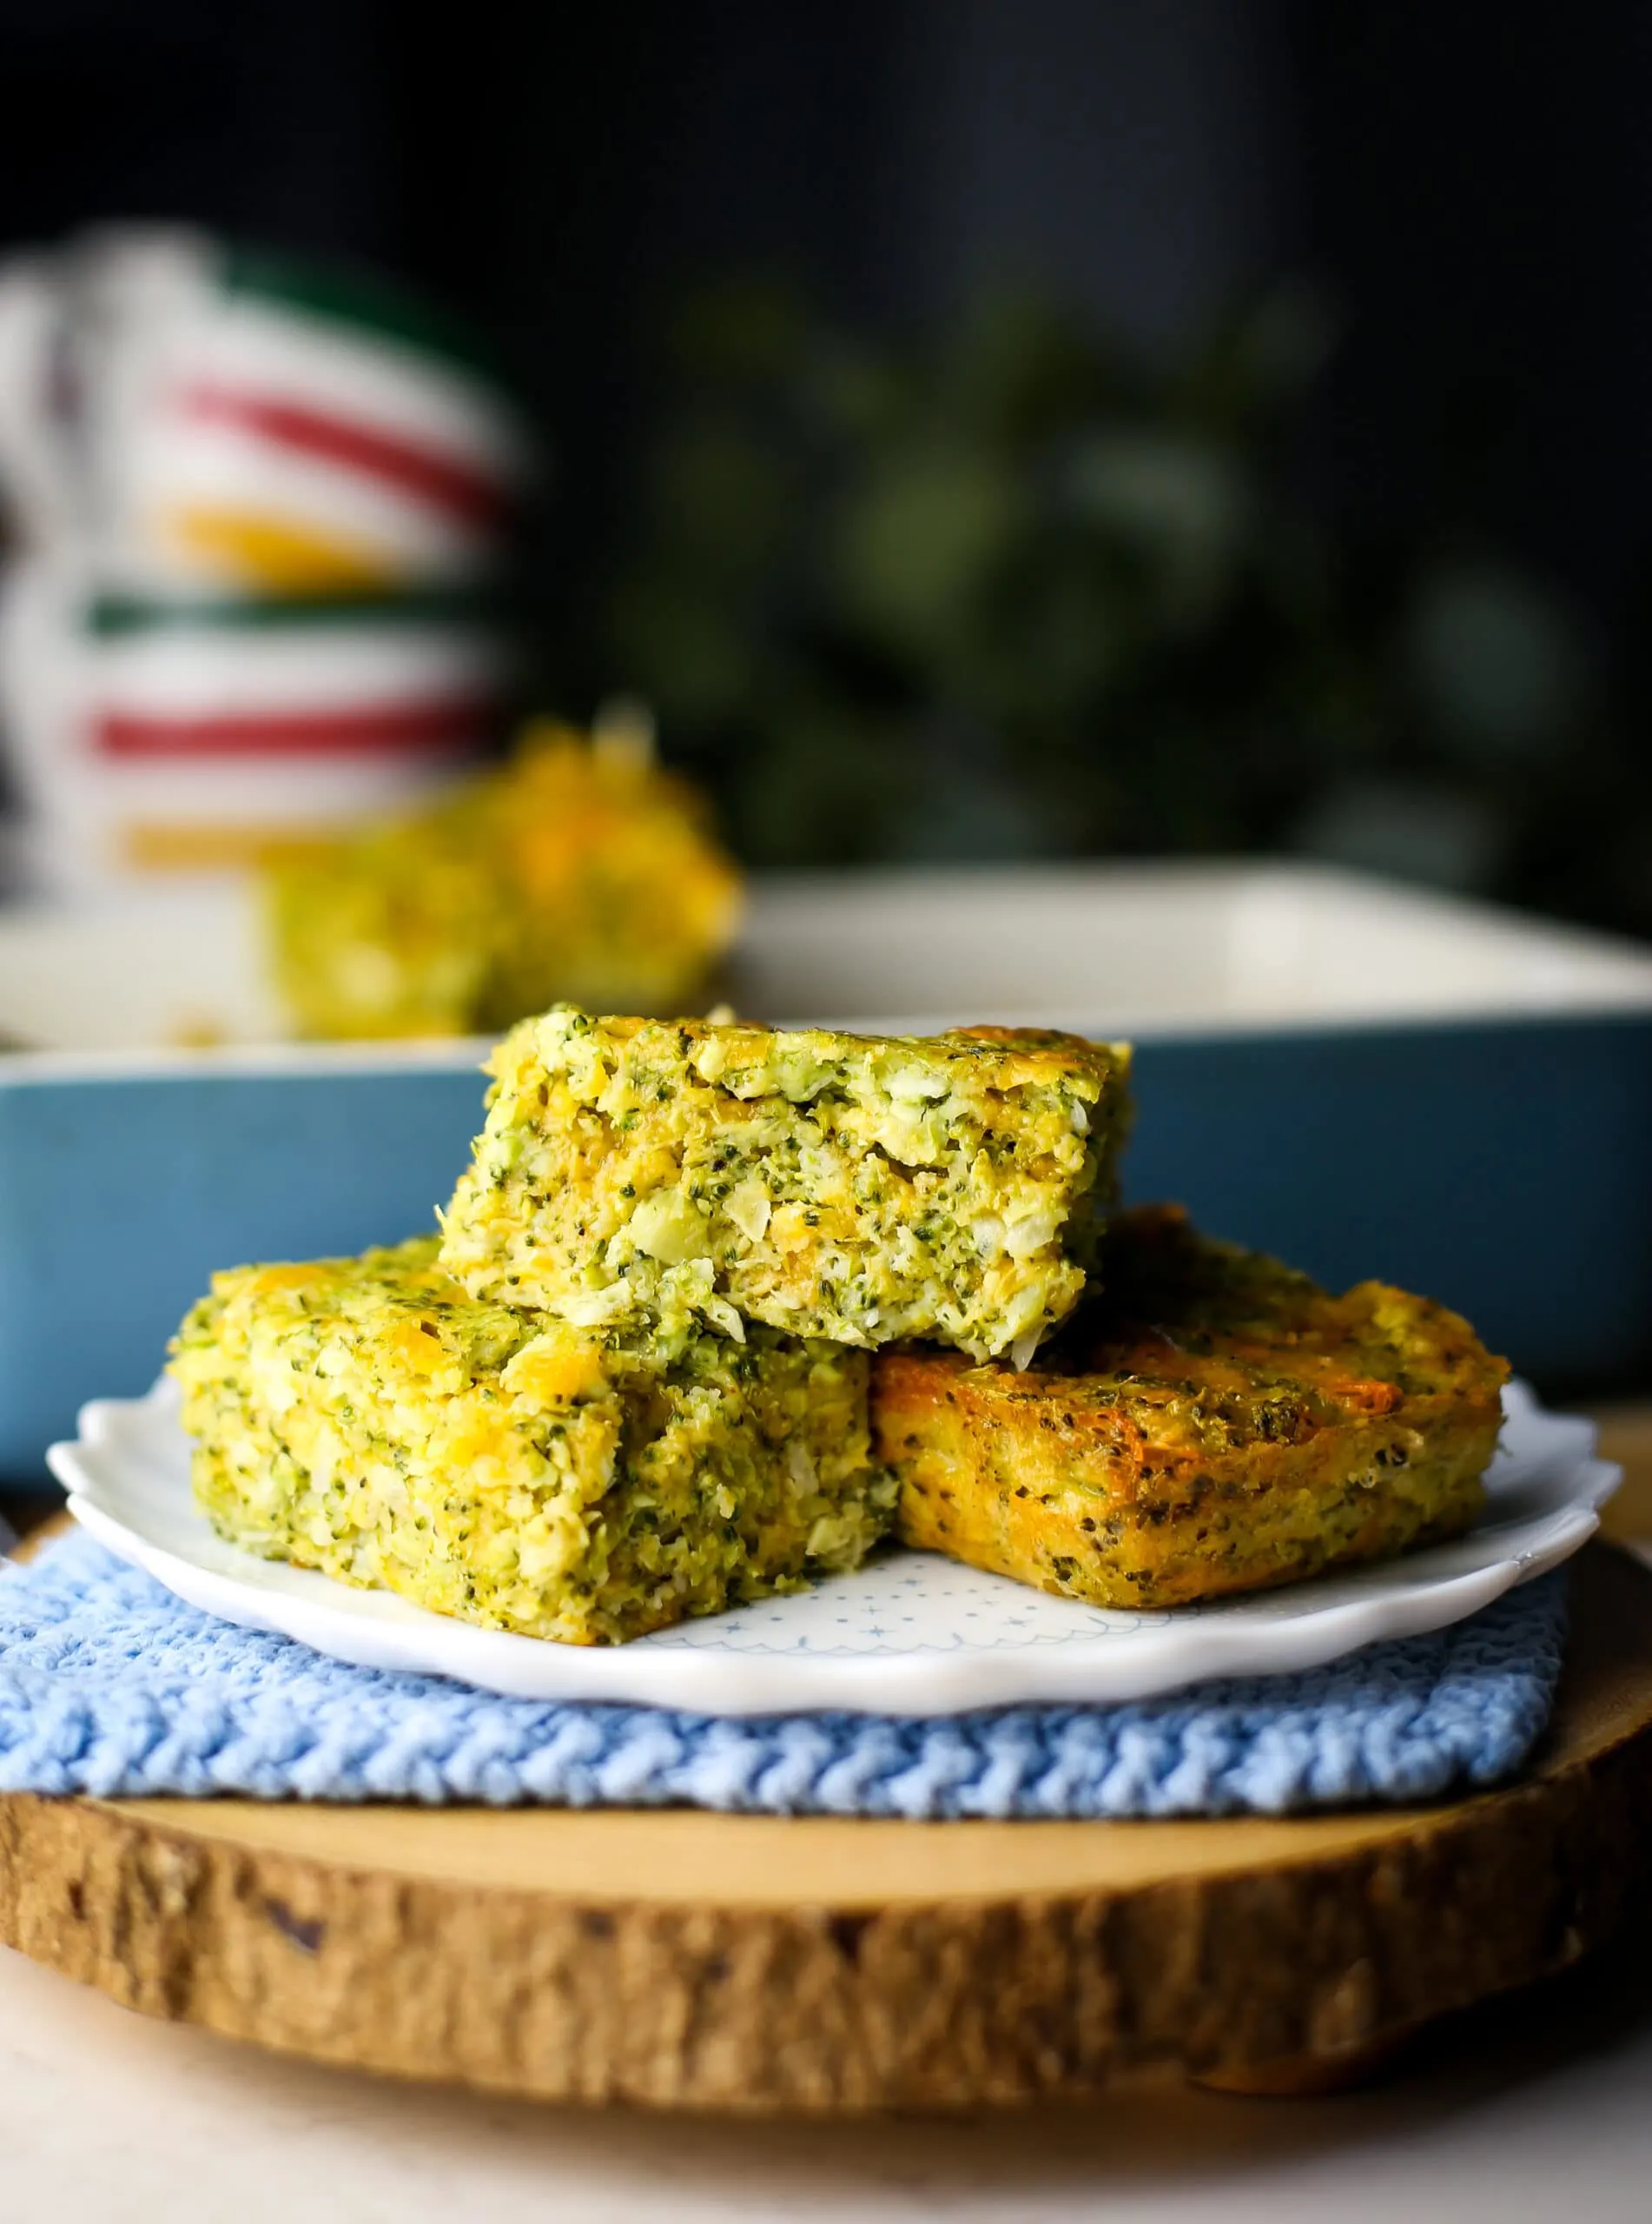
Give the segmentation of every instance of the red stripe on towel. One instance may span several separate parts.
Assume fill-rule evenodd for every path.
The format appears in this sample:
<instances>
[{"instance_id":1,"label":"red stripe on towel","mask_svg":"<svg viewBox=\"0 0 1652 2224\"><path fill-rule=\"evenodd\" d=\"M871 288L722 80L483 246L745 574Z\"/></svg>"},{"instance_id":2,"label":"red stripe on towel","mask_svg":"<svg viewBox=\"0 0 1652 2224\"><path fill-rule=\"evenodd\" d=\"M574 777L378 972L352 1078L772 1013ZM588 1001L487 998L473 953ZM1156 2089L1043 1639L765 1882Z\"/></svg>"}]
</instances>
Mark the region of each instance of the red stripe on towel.
<instances>
[{"instance_id":1,"label":"red stripe on towel","mask_svg":"<svg viewBox=\"0 0 1652 2224\"><path fill-rule=\"evenodd\" d=\"M291 450L354 470L418 497L478 529L495 525L505 506L505 488L479 466L360 421L335 416L305 405L210 385L192 387L183 396L184 409L193 419L237 427Z\"/></svg>"},{"instance_id":2,"label":"red stripe on towel","mask_svg":"<svg viewBox=\"0 0 1652 2224\"><path fill-rule=\"evenodd\" d=\"M176 758L248 756L307 757L455 748L485 739L494 721L494 705L474 697L439 701L281 712L240 712L196 717L107 712L96 722L95 742L101 753L122 758Z\"/></svg>"}]
</instances>

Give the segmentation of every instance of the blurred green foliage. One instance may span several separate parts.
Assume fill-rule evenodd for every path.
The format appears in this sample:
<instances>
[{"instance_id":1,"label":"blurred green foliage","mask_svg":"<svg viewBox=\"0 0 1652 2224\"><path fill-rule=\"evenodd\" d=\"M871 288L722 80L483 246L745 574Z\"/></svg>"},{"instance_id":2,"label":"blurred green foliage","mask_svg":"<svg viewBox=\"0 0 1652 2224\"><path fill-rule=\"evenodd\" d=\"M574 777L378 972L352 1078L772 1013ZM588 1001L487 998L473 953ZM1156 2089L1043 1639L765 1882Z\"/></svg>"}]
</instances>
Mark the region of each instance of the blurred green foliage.
<instances>
[{"instance_id":1,"label":"blurred green foliage","mask_svg":"<svg viewBox=\"0 0 1652 2224\"><path fill-rule=\"evenodd\" d=\"M667 746L712 784L739 850L753 864L1272 850L1318 855L1652 930L1652 813L1637 798L1616 703L1584 630L1558 597L1474 538L1444 532L1406 549L1354 546L1300 498L1302 449L1331 335L1312 297L1284 288L1224 319L1171 365L1146 366L1045 301L993 300L938 346L903 345L842 329L783 289L744 282L701 294L680 316L657 414L642 441L613 555L592 581L561 680L581 692L636 691L657 706Z\"/></svg>"}]
</instances>

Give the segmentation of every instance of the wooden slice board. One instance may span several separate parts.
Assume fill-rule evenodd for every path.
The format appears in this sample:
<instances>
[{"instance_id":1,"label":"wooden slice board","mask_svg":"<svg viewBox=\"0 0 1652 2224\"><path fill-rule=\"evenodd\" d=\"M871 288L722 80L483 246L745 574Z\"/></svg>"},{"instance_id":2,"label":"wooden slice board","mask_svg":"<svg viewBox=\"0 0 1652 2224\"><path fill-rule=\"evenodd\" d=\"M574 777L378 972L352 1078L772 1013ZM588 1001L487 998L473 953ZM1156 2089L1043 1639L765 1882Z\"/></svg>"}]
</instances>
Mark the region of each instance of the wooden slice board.
<instances>
[{"instance_id":1,"label":"wooden slice board","mask_svg":"<svg viewBox=\"0 0 1652 2224\"><path fill-rule=\"evenodd\" d=\"M433 1810L222 1802L0 1799L0 1937L133 2008L326 2061L552 2099L764 2111L966 2107L1081 2094L1154 2066L1246 2090L1311 2091L1348 2080L1428 2021L1568 1965L1611 1934L1642 1888L1652 1845L1652 1575L1613 1547L1593 1546L1576 1564L1570 1660L1551 1733L1524 1782L1450 1806L1296 1820L1151 1824L935 1824L732 1817L684 1811Z\"/></svg>"}]
</instances>

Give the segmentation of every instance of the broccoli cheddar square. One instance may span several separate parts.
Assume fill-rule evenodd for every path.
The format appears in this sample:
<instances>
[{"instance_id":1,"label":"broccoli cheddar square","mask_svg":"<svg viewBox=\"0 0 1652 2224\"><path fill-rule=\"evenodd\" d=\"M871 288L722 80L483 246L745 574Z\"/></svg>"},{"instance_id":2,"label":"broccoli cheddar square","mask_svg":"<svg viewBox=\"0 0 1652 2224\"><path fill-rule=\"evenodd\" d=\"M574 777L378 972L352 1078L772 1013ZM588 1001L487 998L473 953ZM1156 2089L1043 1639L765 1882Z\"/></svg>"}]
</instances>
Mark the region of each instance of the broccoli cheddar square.
<instances>
[{"instance_id":1,"label":"broccoli cheddar square","mask_svg":"<svg viewBox=\"0 0 1652 2224\"><path fill-rule=\"evenodd\" d=\"M1107 1236L1103 1292L1024 1370L915 1348L880 1354L873 1362L874 1444L900 1479L899 1539L1096 1605L1162 1607L1279 1585L1462 1533L1481 1510L1483 1474L1497 1445L1506 1367L1455 1314L1423 1298L1371 1281L1335 1296L1277 1261L1202 1236L1173 1208L1151 1207L1120 1215Z\"/></svg>"},{"instance_id":2,"label":"broccoli cheddar square","mask_svg":"<svg viewBox=\"0 0 1652 2224\"><path fill-rule=\"evenodd\" d=\"M430 1609L492 1628L578 1644L614 1642L856 1565L889 1524L894 1485L869 1460L866 1354L759 1334L741 1347L691 1323L674 1337L618 1337L470 1299L436 1267L433 1236L352 1259L239 1268L220 1274L180 1330L170 1368L182 1385L196 1498L220 1533L241 1547L363 1585L390 1588Z\"/></svg>"},{"instance_id":3,"label":"broccoli cheddar square","mask_svg":"<svg viewBox=\"0 0 1652 2224\"><path fill-rule=\"evenodd\" d=\"M477 1297L553 1312L579 1324L697 1315L737 1339L746 1321L863 1347L922 1336L981 1355L1031 1349L1076 1303L1115 1187L1115 1161L1127 1121L1127 1050L1065 1035L983 1028L927 1038L881 1037L707 1022L599 1018L562 1006L517 1027L495 1053L487 1123L444 1220L442 1264Z\"/></svg>"}]
</instances>

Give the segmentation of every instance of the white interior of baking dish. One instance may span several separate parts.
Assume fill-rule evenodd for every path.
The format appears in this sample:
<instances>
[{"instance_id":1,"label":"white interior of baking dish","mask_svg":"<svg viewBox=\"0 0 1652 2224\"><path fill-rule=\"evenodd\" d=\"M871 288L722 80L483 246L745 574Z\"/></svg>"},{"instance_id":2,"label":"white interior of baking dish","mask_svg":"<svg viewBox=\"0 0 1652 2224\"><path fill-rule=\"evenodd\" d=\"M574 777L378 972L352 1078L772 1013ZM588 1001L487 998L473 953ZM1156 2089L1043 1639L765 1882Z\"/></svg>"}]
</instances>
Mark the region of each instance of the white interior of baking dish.
<instances>
[{"instance_id":1,"label":"white interior of baking dish","mask_svg":"<svg viewBox=\"0 0 1652 2224\"><path fill-rule=\"evenodd\" d=\"M1373 1023L1652 1008L1652 952L1612 938L1330 870L1286 865L1147 864L780 876L757 881L727 990L742 1010L764 1017L928 1027L971 1019L1064 1025L1133 1036L1342 1027ZM281 1041L281 1020L268 989L254 906L244 891L217 886L155 892L74 907L36 904L0 910L0 1035L34 1051L136 1055L244 1059ZM476 1056L473 1044L283 1049L279 1060L464 1062ZM208 1033L228 1049L190 1053L175 1046Z\"/></svg>"}]
</instances>

